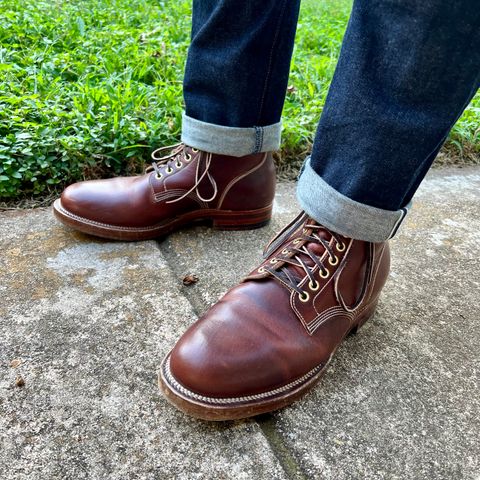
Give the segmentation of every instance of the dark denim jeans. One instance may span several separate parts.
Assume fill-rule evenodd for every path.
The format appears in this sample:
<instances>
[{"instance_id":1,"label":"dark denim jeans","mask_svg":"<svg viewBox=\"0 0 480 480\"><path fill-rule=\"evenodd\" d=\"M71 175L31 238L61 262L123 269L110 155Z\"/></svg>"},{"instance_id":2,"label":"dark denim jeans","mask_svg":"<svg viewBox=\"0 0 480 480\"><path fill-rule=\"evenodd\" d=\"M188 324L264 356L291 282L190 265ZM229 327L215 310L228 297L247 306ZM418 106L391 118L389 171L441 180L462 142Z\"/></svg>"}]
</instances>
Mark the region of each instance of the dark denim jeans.
<instances>
[{"instance_id":1,"label":"dark denim jeans","mask_svg":"<svg viewBox=\"0 0 480 480\"><path fill-rule=\"evenodd\" d=\"M298 196L302 207L316 219L340 232L365 239L382 240L392 235L405 215L405 210L450 130L480 85L480 0L355 0L346 33L339 61L319 124L311 156L300 179ZM238 141L226 145L221 153L240 155L272 148L279 136L281 111L284 103L300 0L194 0L192 36L184 82L185 109L184 140L191 140L201 148L222 149L222 137L233 135ZM358 223L345 227L355 213ZM209 130L209 124L219 129Z\"/></svg>"},{"instance_id":2,"label":"dark denim jeans","mask_svg":"<svg viewBox=\"0 0 480 480\"><path fill-rule=\"evenodd\" d=\"M184 79L184 93L187 115L204 122L233 127L265 126L279 122L285 98L300 2L287 0L193 0L192 37Z\"/></svg>"}]
</instances>

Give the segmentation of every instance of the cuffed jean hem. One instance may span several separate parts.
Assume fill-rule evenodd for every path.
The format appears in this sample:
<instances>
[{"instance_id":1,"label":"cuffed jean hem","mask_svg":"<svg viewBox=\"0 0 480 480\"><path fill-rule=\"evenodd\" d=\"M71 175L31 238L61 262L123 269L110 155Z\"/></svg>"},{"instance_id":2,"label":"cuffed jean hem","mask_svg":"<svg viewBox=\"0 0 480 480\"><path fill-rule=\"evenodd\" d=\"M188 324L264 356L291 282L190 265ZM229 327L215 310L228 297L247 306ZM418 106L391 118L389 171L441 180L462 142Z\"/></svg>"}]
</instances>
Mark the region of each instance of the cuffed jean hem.
<instances>
[{"instance_id":1,"label":"cuffed jean hem","mask_svg":"<svg viewBox=\"0 0 480 480\"><path fill-rule=\"evenodd\" d=\"M404 219L410 206L394 211L385 210L357 202L340 193L323 180L313 169L310 164L310 158L307 158L298 182L297 191L297 197L302 208L308 215L321 224L335 232L350 238L372 242L381 242L393 237Z\"/></svg>"},{"instance_id":2,"label":"cuffed jean hem","mask_svg":"<svg viewBox=\"0 0 480 480\"><path fill-rule=\"evenodd\" d=\"M181 138L182 142L189 146L211 153L240 157L256 153L274 151L280 149L281 126L281 122L274 124L261 127L257 126L246 128L229 127L203 122L188 116L184 113L182 123L182 133Z\"/></svg>"}]
</instances>

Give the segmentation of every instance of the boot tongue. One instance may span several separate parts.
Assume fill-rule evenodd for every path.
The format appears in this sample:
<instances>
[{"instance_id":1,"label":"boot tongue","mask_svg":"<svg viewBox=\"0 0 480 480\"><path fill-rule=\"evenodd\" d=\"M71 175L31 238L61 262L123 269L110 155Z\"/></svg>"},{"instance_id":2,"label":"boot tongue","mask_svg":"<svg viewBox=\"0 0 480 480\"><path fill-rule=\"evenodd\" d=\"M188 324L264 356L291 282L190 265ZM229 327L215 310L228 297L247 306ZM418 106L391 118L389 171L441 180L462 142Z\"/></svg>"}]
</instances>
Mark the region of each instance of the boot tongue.
<instances>
[{"instance_id":1,"label":"boot tongue","mask_svg":"<svg viewBox=\"0 0 480 480\"><path fill-rule=\"evenodd\" d=\"M326 228L314 229L308 227L308 225L318 225L318 223L309 218L305 222L303 227L302 234L306 236L317 236L323 239L327 242L330 242L332 235ZM325 247L318 241L306 241L299 247L300 251L305 249L315 256L321 258L325 251ZM286 264L283 268L288 268L289 272L291 273L299 280L305 277L306 273L302 267ZM305 253L297 253L296 256L300 258L308 267L312 267L316 265L314 261ZM295 259L295 255L291 258Z\"/></svg>"}]
</instances>

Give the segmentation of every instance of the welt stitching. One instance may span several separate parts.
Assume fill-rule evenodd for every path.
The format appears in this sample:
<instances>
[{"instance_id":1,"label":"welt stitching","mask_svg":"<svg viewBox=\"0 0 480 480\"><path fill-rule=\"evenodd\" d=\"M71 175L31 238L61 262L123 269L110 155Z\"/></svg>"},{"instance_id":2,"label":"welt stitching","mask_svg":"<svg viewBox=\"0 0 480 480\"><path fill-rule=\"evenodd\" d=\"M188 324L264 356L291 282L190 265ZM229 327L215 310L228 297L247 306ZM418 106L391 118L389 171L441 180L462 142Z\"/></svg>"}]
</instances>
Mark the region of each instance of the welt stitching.
<instances>
[{"instance_id":1,"label":"welt stitching","mask_svg":"<svg viewBox=\"0 0 480 480\"><path fill-rule=\"evenodd\" d=\"M281 387L262 393L238 397L230 397L220 398L203 396L193 392L186 388L177 381L170 370L170 357L168 357L163 365L163 371L165 379L168 381L169 385L187 397L212 404L227 404L241 402L246 402L264 399L279 394L283 393L305 382L327 366L330 360L330 358L327 363L318 365L301 377Z\"/></svg>"}]
</instances>

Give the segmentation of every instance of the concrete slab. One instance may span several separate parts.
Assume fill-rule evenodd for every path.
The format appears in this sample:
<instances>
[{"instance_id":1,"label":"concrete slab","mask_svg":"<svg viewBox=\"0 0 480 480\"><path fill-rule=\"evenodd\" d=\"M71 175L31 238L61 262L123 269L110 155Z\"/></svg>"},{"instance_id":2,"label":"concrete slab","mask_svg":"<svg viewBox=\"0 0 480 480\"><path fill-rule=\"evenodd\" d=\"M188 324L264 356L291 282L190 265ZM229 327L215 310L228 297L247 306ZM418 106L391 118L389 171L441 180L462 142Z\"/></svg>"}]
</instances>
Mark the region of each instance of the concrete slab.
<instances>
[{"instance_id":1,"label":"concrete slab","mask_svg":"<svg viewBox=\"0 0 480 480\"><path fill-rule=\"evenodd\" d=\"M195 316L190 304L180 291L181 279L174 276L155 242L132 244L102 242L67 230L55 223L48 209L0 214L0 479L160 479L175 478L258 479L287 478L258 425L252 421L214 425L194 421L170 407L159 394L156 384L156 374L160 360Z\"/></svg>"},{"instance_id":2,"label":"concrete slab","mask_svg":"<svg viewBox=\"0 0 480 480\"><path fill-rule=\"evenodd\" d=\"M479 393L480 293L480 168L459 170L437 170L430 174L418 193L415 206L398 238L392 241L392 272L376 315L356 337L349 338L341 348L320 385L302 401L276 414L258 419L265 431L276 433L280 454L288 452L287 464L295 463L300 477L330 479L445 479L478 480L480 468L480 397ZM270 226L254 232L214 232L204 227L197 227L174 234L159 245L178 276L189 273L198 274L199 282L184 289L199 313L216 301L218 297L257 264L265 242L298 211L292 183L279 187L274 220Z\"/></svg>"},{"instance_id":3,"label":"concrete slab","mask_svg":"<svg viewBox=\"0 0 480 480\"><path fill-rule=\"evenodd\" d=\"M257 265L262 255L263 249L270 239L288 222L292 219L292 212L298 212L298 206L295 194L295 183L287 182L277 186L274 208L274 215L271 222L265 227L259 229L246 231L215 231L206 226L198 226L186 229L169 236L159 243L161 249L179 278L191 273L195 274L199 280L196 284L183 287L183 291L196 307L197 312L205 311L206 306L214 304L223 293L230 287L234 285L247 273Z\"/></svg>"}]
</instances>

